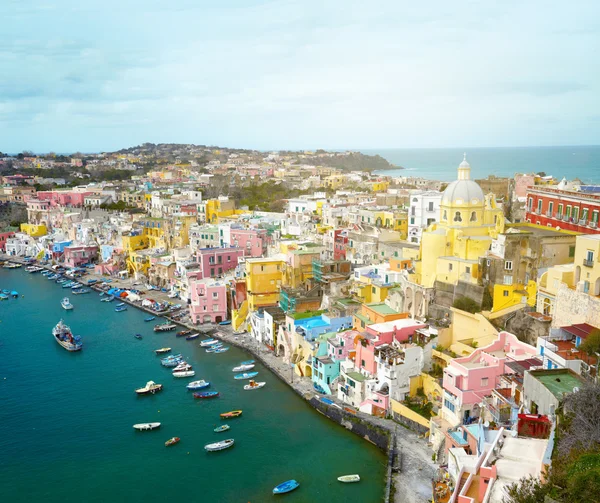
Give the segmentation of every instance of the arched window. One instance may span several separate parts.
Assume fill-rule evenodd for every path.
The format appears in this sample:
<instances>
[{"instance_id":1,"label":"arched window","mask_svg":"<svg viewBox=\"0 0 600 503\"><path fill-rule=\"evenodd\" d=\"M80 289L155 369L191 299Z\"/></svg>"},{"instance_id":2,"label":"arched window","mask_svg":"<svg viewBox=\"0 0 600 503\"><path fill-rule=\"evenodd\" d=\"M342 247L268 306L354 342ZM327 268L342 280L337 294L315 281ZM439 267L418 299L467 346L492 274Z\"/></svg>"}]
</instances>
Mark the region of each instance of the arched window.
<instances>
[{"instance_id":1,"label":"arched window","mask_svg":"<svg viewBox=\"0 0 600 503\"><path fill-rule=\"evenodd\" d=\"M454 221L457 222L462 222L462 218L461 213L460 211L456 211L455 214Z\"/></svg>"},{"instance_id":2,"label":"arched window","mask_svg":"<svg viewBox=\"0 0 600 503\"><path fill-rule=\"evenodd\" d=\"M475 211L473 211L472 213L471 211L470 222L476 222L477 220L477 216Z\"/></svg>"},{"instance_id":3,"label":"arched window","mask_svg":"<svg viewBox=\"0 0 600 503\"><path fill-rule=\"evenodd\" d=\"M494 217L494 224L498 223L497 222L497 218L498 218L496 214Z\"/></svg>"},{"instance_id":4,"label":"arched window","mask_svg":"<svg viewBox=\"0 0 600 503\"><path fill-rule=\"evenodd\" d=\"M447 212L448 211L444 210L443 215L443 220L446 221L447 221Z\"/></svg>"}]
</instances>

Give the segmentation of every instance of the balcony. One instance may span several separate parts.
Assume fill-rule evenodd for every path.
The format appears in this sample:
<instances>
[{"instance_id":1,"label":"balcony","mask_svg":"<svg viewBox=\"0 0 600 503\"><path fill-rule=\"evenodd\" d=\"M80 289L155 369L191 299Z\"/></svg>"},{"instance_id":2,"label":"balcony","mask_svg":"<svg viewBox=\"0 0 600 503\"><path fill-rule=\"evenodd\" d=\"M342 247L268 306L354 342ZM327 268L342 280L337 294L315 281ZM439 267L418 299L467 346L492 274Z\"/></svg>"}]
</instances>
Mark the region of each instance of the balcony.
<instances>
[{"instance_id":1,"label":"balcony","mask_svg":"<svg viewBox=\"0 0 600 503\"><path fill-rule=\"evenodd\" d=\"M582 226L586 226L588 222L584 219L580 219L578 222L579 225Z\"/></svg>"},{"instance_id":2,"label":"balcony","mask_svg":"<svg viewBox=\"0 0 600 503\"><path fill-rule=\"evenodd\" d=\"M597 222L596 222L593 221L589 223L589 227L593 229L596 229L598 225Z\"/></svg>"},{"instance_id":3,"label":"balcony","mask_svg":"<svg viewBox=\"0 0 600 503\"><path fill-rule=\"evenodd\" d=\"M584 259L583 262L583 264L584 266L593 268L594 266L594 262L592 258L592 260L588 259Z\"/></svg>"},{"instance_id":4,"label":"balcony","mask_svg":"<svg viewBox=\"0 0 600 503\"><path fill-rule=\"evenodd\" d=\"M545 215L547 216L545 217L552 218L553 216L553 215L551 211L547 211Z\"/></svg>"}]
</instances>

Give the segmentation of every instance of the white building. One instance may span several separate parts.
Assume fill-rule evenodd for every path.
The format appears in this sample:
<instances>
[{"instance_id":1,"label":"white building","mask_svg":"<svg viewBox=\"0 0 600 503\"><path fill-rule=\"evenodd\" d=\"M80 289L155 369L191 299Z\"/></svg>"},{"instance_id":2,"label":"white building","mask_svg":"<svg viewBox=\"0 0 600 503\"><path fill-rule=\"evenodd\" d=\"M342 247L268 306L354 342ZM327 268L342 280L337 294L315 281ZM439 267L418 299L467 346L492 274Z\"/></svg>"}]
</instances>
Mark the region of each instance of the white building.
<instances>
[{"instance_id":1,"label":"white building","mask_svg":"<svg viewBox=\"0 0 600 503\"><path fill-rule=\"evenodd\" d=\"M410 203L408 219L408 241L415 243L420 243L422 232L425 229L431 224L439 220L440 208L442 193L437 191L432 191L410 190Z\"/></svg>"}]
</instances>

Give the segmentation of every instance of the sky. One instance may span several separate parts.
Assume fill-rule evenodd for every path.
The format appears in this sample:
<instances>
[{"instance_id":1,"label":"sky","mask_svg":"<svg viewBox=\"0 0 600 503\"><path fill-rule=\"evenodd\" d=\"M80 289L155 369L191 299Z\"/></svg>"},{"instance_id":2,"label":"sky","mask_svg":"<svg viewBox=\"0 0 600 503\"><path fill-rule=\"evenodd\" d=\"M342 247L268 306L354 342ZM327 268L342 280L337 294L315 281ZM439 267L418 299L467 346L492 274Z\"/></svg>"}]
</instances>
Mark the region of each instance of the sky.
<instances>
[{"instance_id":1,"label":"sky","mask_svg":"<svg viewBox=\"0 0 600 503\"><path fill-rule=\"evenodd\" d=\"M600 144L600 1L508 0L493 2L486 0L373 1L127 0L0 0L0 152L90 152L114 150L147 142L191 143L266 150L327 148L337 149Z\"/></svg>"}]
</instances>

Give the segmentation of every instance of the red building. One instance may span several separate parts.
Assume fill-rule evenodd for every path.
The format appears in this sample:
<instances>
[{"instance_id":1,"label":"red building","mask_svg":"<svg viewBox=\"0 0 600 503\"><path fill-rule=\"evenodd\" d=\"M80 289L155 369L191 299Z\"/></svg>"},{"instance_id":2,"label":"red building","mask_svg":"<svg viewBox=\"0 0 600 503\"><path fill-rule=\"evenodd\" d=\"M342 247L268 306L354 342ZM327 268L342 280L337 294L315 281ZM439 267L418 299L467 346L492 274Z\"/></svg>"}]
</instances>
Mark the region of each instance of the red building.
<instances>
[{"instance_id":1,"label":"red building","mask_svg":"<svg viewBox=\"0 0 600 503\"><path fill-rule=\"evenodd\" d=\"M347 231L340 229L334 230L334 247L333 260L335 261L346 260L346 251L348 242Z\"/></svg>"},{"instance_id":2,"label":"red building","mask_svg":"<svg viewBox=\"0 0 600 503\"><path fill-rule=\"evenodd\" d=\"M562 189L546 186L532 186L527 189L527 201L526 220L531 223L541 225L589 234L599 233L600 193L589 193Z\"/></svg>"}]
</instances>

